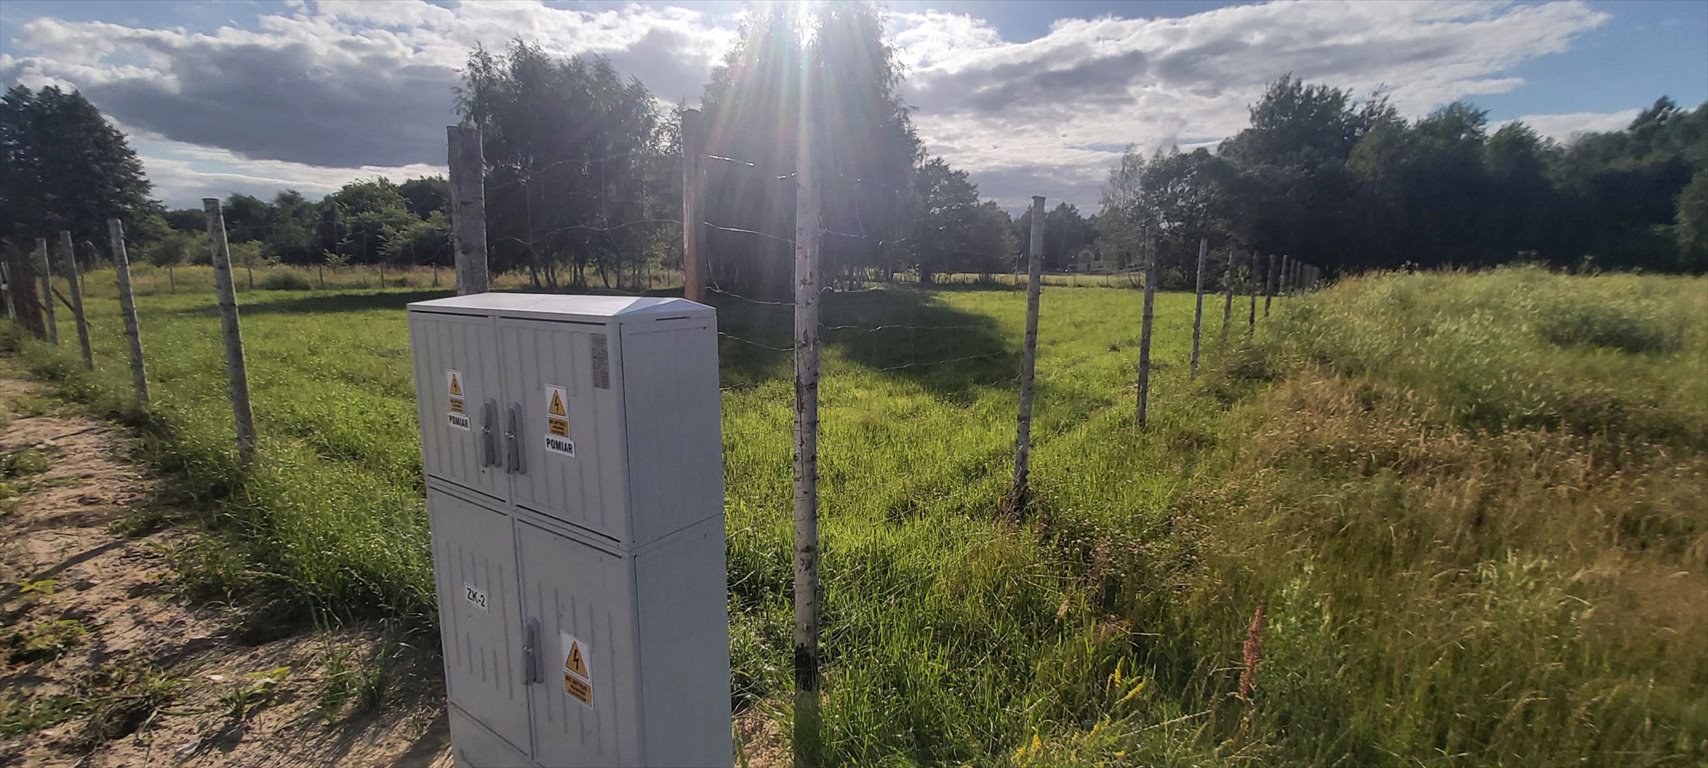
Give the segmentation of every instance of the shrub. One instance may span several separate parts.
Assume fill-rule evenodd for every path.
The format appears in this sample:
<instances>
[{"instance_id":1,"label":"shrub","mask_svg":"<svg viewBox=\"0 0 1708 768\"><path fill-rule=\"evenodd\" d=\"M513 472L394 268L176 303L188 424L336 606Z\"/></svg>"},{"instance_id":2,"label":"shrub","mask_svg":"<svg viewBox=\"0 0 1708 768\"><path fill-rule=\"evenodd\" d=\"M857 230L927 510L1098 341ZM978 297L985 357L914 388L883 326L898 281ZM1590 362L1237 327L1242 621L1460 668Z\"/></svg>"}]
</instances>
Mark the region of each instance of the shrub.
<instances>
[{"instance_id":1,"label":"shrub","mask_svg":"<svg viewBox=\"0 0 1708 768\"><path fill-rule=\"evenodd\" d=\"M313 286L309 279L293 271L285 271L281 270L268 272L258 283L258 290L281 291L292 291L311 290Z\"/></svg>"},{"instance_id":2,"label":"shrub","mask_svg":"<svg viewBox=\"0 0 1708 768\"><path fill-rule=\"evenodd\" d=\"M1650 353L1676 350L1680 342L1679 334L1666 327L1661 321L1638 306L1607 304L1597 302L1579 303L1560 302L1539 319L1537 329L1543 339L1561 346L1579 345L1612 348L1629 353Z\"/></svg>"}]
</instances>

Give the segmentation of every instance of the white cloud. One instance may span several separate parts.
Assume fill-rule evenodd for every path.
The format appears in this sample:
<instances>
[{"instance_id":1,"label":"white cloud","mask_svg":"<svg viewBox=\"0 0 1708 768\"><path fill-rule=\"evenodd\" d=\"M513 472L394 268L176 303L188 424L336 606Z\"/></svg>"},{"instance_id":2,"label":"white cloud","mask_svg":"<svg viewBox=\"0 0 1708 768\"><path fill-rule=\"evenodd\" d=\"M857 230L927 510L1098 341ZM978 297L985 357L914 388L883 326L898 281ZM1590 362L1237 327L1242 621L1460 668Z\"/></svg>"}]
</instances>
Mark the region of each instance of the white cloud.
<instances>
[{"instance_id":1,"label":"white cloud","mask_svg":"<svg viewBox=\"0 0 1708 768\"><path fill-rule=\"evenodd\" d=\"M1285 74L1367 93L1383 87L1403 113L1417 115L1457 98L1510 91L1524 82L1509 72L1519 63L1566 50L1574 37L1605 22L1609 16L1580 2L1549 4L1319 2L1226 7L1178 19L1060 19L1045 36L1023 43L1004 43L982 22L948 14L896 15L892 40L913 70L905 92L918 107L916 122L931 151L970 171L985 193L1012 207L1021 205L1034 190L1008 186L1011 180L1031 179L1063 189L1068 202L1095 207L1103 173L1129 142L1143 149L1205 143L1235 133L1247 123L1247 109L1268 83Z\"/></svg>"},{"instance_id":2,"label":"white cloud","mask_svg":"<svg viewBox=\"0 0 1708 768\"><path fill-rule=\"evenodd\" d=\"M1530 127L1542 136L1569 143L1573 139L1584 133L1618 131L1628 127L1640 112L1640 107L1611 112L1588 112L1527 115L1505 122L1521 122Z\"/></svg>"},{"instance_id":3,"label":"white cloud","mask_svg":"<svg viewBox=\"0 0 1708 768\"><path fill-rule=\"evenodd\" d=\"M635 5L596 11L549 7L539 2L475 2L446 7L415 0L384 2L321 1L260 16L251 28L224 26L208 33L40 17L23 22L0 67L0 80L79 88L112 119L175 145L173 154L143 154L162 191L228 181L254 186L278 179L300 179L305 192L324 185L320 167L347 179L353 171L442 163L444 156L444 126L455 121L452 92L469 51L478 45L501 48L516 37L536 42L553 54L599 53L609 57L620 72L639 77L663 100L696 99L714 64L734 38L735 16L715 17L699 10ZM197 157L183 149L192 145L219 149L218 157Z\"/></svg>"},{"instance_id":4,"label":"white cloud","mask_svg":"<svg viewBox=\"0 0 1708 768\"><path fill-rule=\"evenodd\" d=\"M445 175L445 166L425 163L391 166L324 167L277 160L243 158L225 149L173 141L151 133L125 129L142 159L147 176L154 186L153 196L172 207L193 207L204 197L224 197L232 193L243 193L266 198L283 189L293 189L312 199L333 192L355 179L383 176L396 181L423 175Z\"/></svg>"},{"instance_id":5,"label":"white cloud","mask_svg":"<svg viewBox=\"0 0 1708 768\"><path fill-rule=\"evenodd\" d=\"M1239 130L1265 85L1285 73L1365 93L1384 87L1402 111L1415 116L1451 100L1519 89L1518 65L1567 50L1577 36L1606 22L1608 14L1573 0L1553 4L1315 2L1233 6L1175 19L1060 19L1038 39L1009 43L985 19L939 11L888 14L888 36L910 78L903 87L928 150L971 172L985 194L1015 208L1037 192L1094 209L1104 173L1128 142L1144 149L1208 144ZM162 194L201 196L220 184L256 191L287 183L309 193L329 190L353 176L406 168L432 169L443 159L443 126L453 120L450 89L471 46L499 47L516 37L538 42L554 53L600 52L667 101L696 101L712 68L736 38L739 12L636 4L596 11L555 7L538 2L458 2L317 0L262 15L251 29L224 27L204 33L42 17L22 24L0 59L0 80L81 87L107 114L150 137L137 143ZM1556 136L1623 124L1613 113L1525 117L1539 132Z\"/></svg>"}]
</instances>

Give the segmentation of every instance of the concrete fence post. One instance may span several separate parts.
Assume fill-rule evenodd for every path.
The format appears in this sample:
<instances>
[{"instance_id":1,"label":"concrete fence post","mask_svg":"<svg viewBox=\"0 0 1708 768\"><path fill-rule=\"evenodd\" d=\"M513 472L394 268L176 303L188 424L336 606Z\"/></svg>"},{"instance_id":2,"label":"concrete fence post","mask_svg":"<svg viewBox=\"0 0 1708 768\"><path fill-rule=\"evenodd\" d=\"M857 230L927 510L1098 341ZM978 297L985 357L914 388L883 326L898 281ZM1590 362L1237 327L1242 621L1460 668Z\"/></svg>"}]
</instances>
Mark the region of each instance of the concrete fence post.
<instances>
[{"instance_id":1,"label":"concrete fence post","mask_svg":"<svg viewBox=\"0 0 1708 768\"><path fill-rule=\"evenodd\" d=\"M1201 330L1203 316L1204 288L1208 249L1207 239L1201 239L1199 245L1195 283L1195 306L1191 354L1190 361L1190 375L1195 377L1199 369L1200 360Z\"/></svg>"},{"instance_id":2,"label":"concrete fence post","mask_svg":"<svg viewBox=\"0 0 1708 768\"><path fill-rule=\"evenodd\" d=\"M1231 315L1236 273L1237 251L1231 248L1227 252L1227 264L1224 277L1224 308L1218 342L1219 345L1225 343L1228 335L1231 322Z\"/></svg>"},{"instance_id":3,"label":"concrete fence post","mask_svg":"<svg viewBox=\"0 0 1708 768\"><path fill-rule=\"evenodd\" d=\"M1269 318L1272 302L1280 276L1277 270L1277 257L1271 253L1268 257L1265 278L1263 312L1265 318Z\"/></svg>"},{"instance_id":4,"label":"concrete fence post","mask_svg":"<svg viewBox=\"0 0 1708 768\"><path fill-rule=\"evenodd\" d=\"M817 456L819 364L820 268L820 215L812 143L816 138L816 124L809 116L810 102L803 94L796 162L796 212L794 252L795 455L794 460L794 637L795 716L793 742L795 765L806 768L820 764L820 615Z\"/></svg>"},{"instance_id":5,"label":"concrete fence post","mask_svg":"<svg viewBox=\"0 0 1708 768\"><path fill-rule=\"evenodd\" d=\"M138 404L145 407L150 403L139 324L134 298L126 246L121 219L114 218L108 220L108 229L111 251L114 257L121 308L124 317L125 329L128 342L133 386Z\"/></svg>"},{"instance_id":6,"label":"concrete fence post","mask_svg":"<svg viewBox=\"0 0 1708 768\"><path fill-rule=\"evenodd\" d=\"M1137 384L1136 424L1141 430L1147 426L1151 343L1154 318L1154 300L1157 271L1157 259L1155 234L1148 232L1143 237L1144 259L1144 288Z\"/></svg>"},{"instance_id":7,"label":"concrete fence post","mask_svg":"<svg viewBox=\"0 0 1708 768\"><path fill-rule=\"evenodd\" d=\"M4 258L0 256L0 304L4 305L5 314L8 319L15 319L15 314L11 297L12 283L11 271L9 264Z\"/></svg>"},{"instance_id":8,"label":"concrete fence post","mask_svg":"<svg viewBox=\"0 0 1708 768\"><path fill-rule=\"evenodd\" d=\"M61 254L66 264L67 276L75 327L78 335L81 355L86 368L93 370L92 353L87 322L82 299L81 284L74 243L70 231L62 229L59 234Z\"/></svg>"},{"instance_id":9,"label":"concrete fence post","mask_svg":"<svg viewBox=\"0 0 1708 768\"><path fill-rule=\"evenodd\" d=\"M37 237L36 242L37 259L41 270L42 305L45 309L45 322L48 340L55 345L59 344L56 315L55 296L51 282L52 274L51 261L49 257L46 237Z\"/></svg>"},{"instance_id":10,"label":"concrete fence post","mask_svg":"<svg viewBox=\"0 0 1708 768\"><path fill-rule=\"evenodd\" d=\"M1258 255L1252 251L1249 261L1250 265L1247 275L1247 285L1250 301L1250 310L1248 316L1248 323L1247 336L1251 336L1255 330L1257 299L1260 278L1258 264Z\"/></svg>"},{"instance_id":11,"label":"concrete fence post","mask_svg":"<svg viewBox=\"0 0 1708 768\"><path fill-rule=\"evenodd\" d=\"M219 198L203 198L211 254L215 275L228 376L228 388L233 410L239 461L246 469L253 461L256 443L244 352L228 244Z\"/></svg>"},{"instance_id":12,"label":"concrete fence post","mask_svg":"<svg viewBox=\"0 0 1708 768\"><path fill-rule=\"evenodd\" d=\"M1019 404L1014 472L1007 506L1010 513L1016 517L1023 515L1029 503L1029 465L1030 437L1033 403L1035 395L1035 372L1041 286L1041 271L1044 252L1044 233L1045 197L1035 195L1032 199L1032 212L1029 251L1026 327L1022 355Z\"/></svg>"},{"instance_id":13,"label":"concrete fence post","mask_svg":"<svg viewBox=\"0 0 1708 768\"><path fill-rule=\"evenodd\" d=\"M703 215L700 204L700 196L704 181L703 158L705 136L699 110L689 109L683 111L681 118L682 216L683 253L682 260L684 295L687 300L704 303L708 272L703 261Z\"/></svg>"},{"instance_id":14,"label":"concrete fence post","mask_svg":"<svg viewBox=\"0 0 1708 768\"><path fill-rule=\"evenodd\" d=\"M447 128L451 223L457 295L465 295L486 292L489 288L487 241L484 187L484 161L480 127L476 126L452 125Z\"/></svg>"}]
</instances>

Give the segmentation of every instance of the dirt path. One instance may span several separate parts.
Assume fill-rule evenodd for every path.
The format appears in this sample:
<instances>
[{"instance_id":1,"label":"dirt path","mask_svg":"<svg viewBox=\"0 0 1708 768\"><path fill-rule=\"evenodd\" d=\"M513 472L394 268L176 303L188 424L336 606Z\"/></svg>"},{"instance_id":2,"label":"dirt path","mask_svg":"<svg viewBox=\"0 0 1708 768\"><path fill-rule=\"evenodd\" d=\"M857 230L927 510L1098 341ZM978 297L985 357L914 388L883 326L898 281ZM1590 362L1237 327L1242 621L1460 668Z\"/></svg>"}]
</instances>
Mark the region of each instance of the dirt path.
<instances>
[{"instance_id":1,"label":"dirt path","mask_svg":"<svg viewBox=\"0 0 1708 768\"><path fill-rule=\"evenodd\" d=\"M120 428L72 414L0 359L0 766L449 766L449 740L441 707L433 696L403 697L370 660L385 642L375 631L316 632L249 646L240 641L233 612L193 604L178 591L170 557L192 543L194 534L157 524L156 478L126 460L130 441Z\"/></svg>"}]
</instances>

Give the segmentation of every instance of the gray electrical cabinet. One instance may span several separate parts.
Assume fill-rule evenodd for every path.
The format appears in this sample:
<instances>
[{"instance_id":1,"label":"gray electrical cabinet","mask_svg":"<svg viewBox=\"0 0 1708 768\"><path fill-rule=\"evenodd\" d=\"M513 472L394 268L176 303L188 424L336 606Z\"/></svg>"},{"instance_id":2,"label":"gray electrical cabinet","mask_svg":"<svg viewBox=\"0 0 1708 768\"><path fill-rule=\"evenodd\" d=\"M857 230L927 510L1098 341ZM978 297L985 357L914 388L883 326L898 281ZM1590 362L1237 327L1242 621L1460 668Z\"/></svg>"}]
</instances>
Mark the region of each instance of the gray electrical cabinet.
<instances>
[{"instance_id":1,"label":"gray electrical cabinet","mask_svg":"<svg viewBox=\"0 0 1708 768\"><path fill-rule=\"evenodd\" d=\"M715 314L710 307L679 299L489 293L413 303L408 308L453 747L459 766L730 766L732 757L725 543Z\"/></svg>"}]
</instances>

